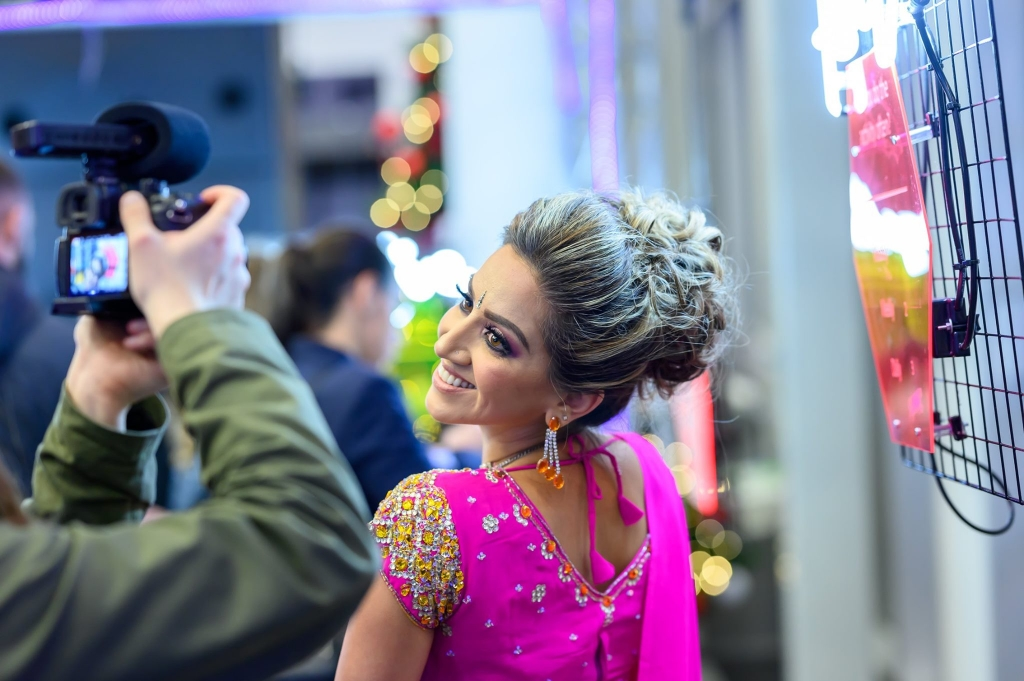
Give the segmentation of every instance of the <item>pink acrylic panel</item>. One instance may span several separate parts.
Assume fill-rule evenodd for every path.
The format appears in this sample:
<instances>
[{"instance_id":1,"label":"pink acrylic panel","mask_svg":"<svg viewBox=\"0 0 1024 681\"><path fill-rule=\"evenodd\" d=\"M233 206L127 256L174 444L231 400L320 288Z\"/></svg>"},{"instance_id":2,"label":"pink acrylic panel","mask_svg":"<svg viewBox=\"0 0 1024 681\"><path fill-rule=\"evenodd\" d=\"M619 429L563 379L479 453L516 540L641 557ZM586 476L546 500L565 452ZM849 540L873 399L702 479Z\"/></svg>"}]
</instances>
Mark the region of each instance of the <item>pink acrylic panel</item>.
<instances>
[{"instance_id":1,"label":"pink acrylic panel","mask_svg":"<svg viewBox=\"0 0 1024 681\"><path fill-rule=\"evenodd\" d=\"M921 186L896 69L879 67L872 52L850 63L847 69L847 96L850 142L850 182L851 234L855 264L871 346L892 441L921 450L933 451L933 387L931 306L932 292L931 246Z\"/></svg>"}]
</instances>

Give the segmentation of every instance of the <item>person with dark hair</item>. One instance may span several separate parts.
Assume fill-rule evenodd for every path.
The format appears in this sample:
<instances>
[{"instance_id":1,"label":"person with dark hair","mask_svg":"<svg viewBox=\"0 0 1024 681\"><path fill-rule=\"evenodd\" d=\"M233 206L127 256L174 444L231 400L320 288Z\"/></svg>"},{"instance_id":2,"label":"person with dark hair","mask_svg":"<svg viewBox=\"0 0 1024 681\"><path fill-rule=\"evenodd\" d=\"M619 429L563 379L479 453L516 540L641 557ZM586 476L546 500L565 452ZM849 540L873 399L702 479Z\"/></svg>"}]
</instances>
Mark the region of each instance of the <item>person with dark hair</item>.
<instances>
[{"instance_id":1,"label":"person with dark hair","mask_svg":"<svg viewBox=\"0 0 1024 681\"><path fill-rule=\"evenodd\" d=\"M651 443L636 433L608 434L599 429L638 396L668 393L712 368L733 328L735 296L718 229L707 224L701 210L685 208L670 197L627 190L610 195L574 191L538 201L512 219L502 245L467 283L462 300L442 317L434 349L440 359L425 404L440 423L479 425L483 436L483 468L410 476L386 497L371 525L385 561L380 575L348 627L337 671L338 681L591 680L700 681L700 651L686 518L672 473Z\"/></svg>"},{"instance_id":2,"label":"person with dark hair","mask_svg":"<svg viewBox=\"0 0 1024 681\"><path fill-rule=\"evenodd\" d=\"M60 396L61 386L74 352L73 323L69 320L52 317L30 295L23 280L24 263L32 251L34 224L32 205L27 189L11 167L0 161L0 459L6 463L22 493L29 492L35 450L42 440Z\"/></svg>"},{"instance_id":3,"label":"person with dark hair","mask_svg":"<svg viewBox=\"0 0 1024 681\"><path fill-rule=\"evenodd\" d=\"M262 263L254 289L269 290L272 300L263 302L272 326L303 375L311 386L343 453L353 469L372 509L377 507L389 490L405 477L431 468L422 447L414 434L397 387L375 368L385 359L392 341L391 313L398 301L391 265L374 240L354 230L326 226L307 241L290 245L274 263ZM259 306L259 302L251 299L250 306Z\"/></svg>"},{"instance_id":4,"label":"person with dark hair","mask_svg":"<svg viewBox=\"0 0 1024 681\"><path fill-rule=\"evenodd\" d=\"M250 204L244 192L221 185L201 193L210 210L186 231L161 232L153 225L149 205L137 191L121 199L120 216L128 238L131 295L146 318L123 323L83 316L75 331L77 347L53 421L39 449L31 499L21 508L0 466L0 679L104 681L188 681L268 678L307 657L338 633L359 603L380 561L367 527L368 511L310 390L264 320L241 309L249 279L239 223ZM154 449L166 425L168 406L157 394L166 386L201 450L203 473L211 497L196 508L137 525L154 498Z\"/></svg>"}]
</instances>

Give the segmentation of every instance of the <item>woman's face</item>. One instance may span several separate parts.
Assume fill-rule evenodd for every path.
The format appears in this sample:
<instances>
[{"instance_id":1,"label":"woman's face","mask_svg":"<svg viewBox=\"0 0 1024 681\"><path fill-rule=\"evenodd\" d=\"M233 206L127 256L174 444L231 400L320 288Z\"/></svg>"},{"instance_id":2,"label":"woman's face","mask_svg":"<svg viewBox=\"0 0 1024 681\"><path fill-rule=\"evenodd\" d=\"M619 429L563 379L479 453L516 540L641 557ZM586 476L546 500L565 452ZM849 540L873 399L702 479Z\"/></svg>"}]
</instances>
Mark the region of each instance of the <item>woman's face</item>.
<instances>
[{"instance_id":1,"label":"woman's face","mask_svg":"<svg viewBox=\"0 0 1024 681\"><path fill-rule=\"evenodd\" d=\"M435 350L441 361L433 376L432 385L426 397L426 408L441 423L509 427L543 427L547 410L559 410L562 403L549 378L550 358L545 348L541 328L546 305L540 294L533 272L511 247L503 246L489 258L470 281L463 301L451 308L441 320Z\"/></svg>"}]
</instances>

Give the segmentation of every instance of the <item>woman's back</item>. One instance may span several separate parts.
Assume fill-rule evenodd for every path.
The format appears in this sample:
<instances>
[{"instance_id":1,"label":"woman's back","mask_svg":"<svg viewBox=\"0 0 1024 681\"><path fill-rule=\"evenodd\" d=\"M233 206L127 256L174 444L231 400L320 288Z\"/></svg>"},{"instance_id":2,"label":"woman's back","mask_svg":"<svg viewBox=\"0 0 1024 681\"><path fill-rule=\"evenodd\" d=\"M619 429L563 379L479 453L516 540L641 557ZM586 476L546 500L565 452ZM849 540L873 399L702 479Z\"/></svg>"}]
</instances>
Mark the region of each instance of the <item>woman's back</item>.
<instances>
[{"instance_id":1,"label":"woman's back","mask_svg":"<svg viewBox=\"0 0 1024 681\"><path fill-rule=\"evenodd\" d=\"M537 475L534 466L508 472L543 517L565 553L586 580L598 587L605 586L631 562L648 536L647 519L642 515L631 514L630 522L623 518L619 493L641 512L645 509L643 475L637 454L629 444L618 438L612 438L603 443L576 446L581 451L585 449L587 464L562 467L565 487L557 490L542 476ZM598 568L596 576L592 563L590 527L594 527L594 545L600 558L593 556L594 560L611 564Z\"/></svg>"},{"instance_id":2,"label":"woman's back","mask_svg":"<svg viewBox=\"0 0 1024 681\"><path fill-rule=\"evenodd\" d=\"M660 518L654 518L648 535L646 517L637 520L635 511L644 505L641 466L636 457L658 457L642 437L628 436L629 445L617 440L578 457L587 463L573 467L566 480L579 478L575 496L570 482L558 493L567 493L558 503L527 492L529 478L500 470L435 471L407 479L384 502L374 522L374 532L384 555L383 575L404 609L419 626L436 630L423 679L635 679L643 638L648 584L647 571ZM640 490L637 498L622 501L618 497L614 473L600 485L602 499L595 504L599 549L616 535L639 535L639 541L609 553L611 577L595 584L593 564L603 560L590 552L586 486L587 468L596 473L607 449L623 471L625 493ZM685 540L658 545L676 561L686 561ZM633 523L625 524L618 505L631 505ZM573 505L577 500L583 512L561 517L560 510ZM596 509L608 503L616 508L606 513ZM609 524L612 535L602 533L602 523Z\"/></svg>"}]
</instances>

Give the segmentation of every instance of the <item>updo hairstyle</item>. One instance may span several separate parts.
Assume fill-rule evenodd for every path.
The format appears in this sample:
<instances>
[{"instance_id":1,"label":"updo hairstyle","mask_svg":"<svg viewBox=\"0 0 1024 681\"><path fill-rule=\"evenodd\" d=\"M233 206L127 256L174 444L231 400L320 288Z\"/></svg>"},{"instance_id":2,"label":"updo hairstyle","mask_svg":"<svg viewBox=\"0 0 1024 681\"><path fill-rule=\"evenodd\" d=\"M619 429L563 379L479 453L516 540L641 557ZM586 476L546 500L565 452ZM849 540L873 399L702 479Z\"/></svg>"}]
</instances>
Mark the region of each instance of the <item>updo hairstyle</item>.
<instances>
[{"instance_id":1,"label":"updo hairstyle","mask_svg":"<svg viewBox=\"0 0 1024 681\"><path fill-rule=\"evenodd\" d=\"M604 399L597 408L576 422L580 427L598 426L622 411L636 392L645 395L652 388L667 398L678 385L688 382L710 368L722 353L735 316L735 296L725 257L721 254L723 238L718 228L707 225L703 211L686 207L662 193L645 196L638 190L625 190L611 196L585 191L566 193L537 201L513 219L502 240L532 267L547 308L542 332L551 360L550 379L561 394L604 392Z\"/></svg>"}]
</instances>

